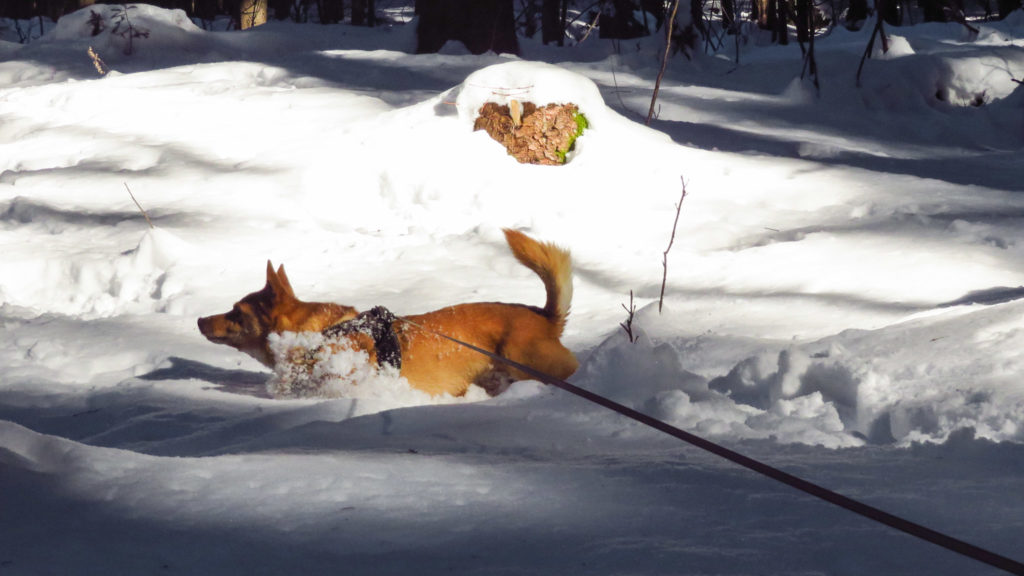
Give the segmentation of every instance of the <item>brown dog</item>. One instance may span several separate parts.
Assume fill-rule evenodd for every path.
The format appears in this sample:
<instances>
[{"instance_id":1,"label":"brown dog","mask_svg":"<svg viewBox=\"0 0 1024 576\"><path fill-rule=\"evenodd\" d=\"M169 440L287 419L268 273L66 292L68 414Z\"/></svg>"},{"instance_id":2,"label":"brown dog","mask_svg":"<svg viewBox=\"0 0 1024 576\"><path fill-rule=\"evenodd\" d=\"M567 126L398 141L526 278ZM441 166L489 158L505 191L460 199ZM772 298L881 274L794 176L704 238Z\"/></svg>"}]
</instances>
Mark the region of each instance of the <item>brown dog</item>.
<instances>
[{"instance_id":1,"label":"brown dog","mask_svg":"<svg viewBox=\"0 0 1024 576\"><path fill-rule=\"evenodd\" d=\"M561 379L568 378L579 365L573 354L560 343L572 297L572 267L568 252L549 243L540 243L517 231L505 230L505 237L515 257L540 277L545 286L547 298L544 308L502 303L465 303L418 315L388 319L389 335L400 349L400 373L413 387L432 394L463 395L471 383L480 385L493 394L501 391L510 382L529 378L515 369L496 364L488 357L443 338L439 334L450 336ZM261 290L246 296L227 313L198 319L199 330L210 341L231 346L252 356L269 367L274 367L274 358L268 343L269 334L288 332L322 332L327 329L343 338L353 348L367 351L372 362L378 362L377 343L367 332L336 330L359 315L354 308L330 303L303 302L296 297L282 266L276 272L268 261L266 286Z\"/></svg>"}]
</instances>

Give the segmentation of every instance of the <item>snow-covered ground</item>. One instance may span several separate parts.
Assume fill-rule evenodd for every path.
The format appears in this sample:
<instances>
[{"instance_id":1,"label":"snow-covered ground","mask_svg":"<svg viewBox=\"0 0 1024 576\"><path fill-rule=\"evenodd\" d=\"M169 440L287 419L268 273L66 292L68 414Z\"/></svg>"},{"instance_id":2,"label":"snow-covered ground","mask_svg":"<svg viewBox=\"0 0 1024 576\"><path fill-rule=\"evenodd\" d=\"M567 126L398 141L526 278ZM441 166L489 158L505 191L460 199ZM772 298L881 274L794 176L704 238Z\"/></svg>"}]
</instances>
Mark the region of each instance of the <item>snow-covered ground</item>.
<instances>
[{"instance_id":1,"label":"snow-covered ground","mask_svg":"<svg viewBox=\"0 0 1024 576\"><path fill-rule=\"evenodd\" d=\"M817 41L822 93L800 80L800 48L745 44L737 67L730 52L672 60L650 129L643 125L658 65L659 41L585 44L559 49L524 41L522 58L470 55L452 45L438 55L412 55L412 25L372 29L275 23L245 33L203 32L178 13L139 6L128 13L143 37L116 35L117 8L96 6L107 26L95 37L87 8L28 45L0 44L0 574L993 574L997 571L830 507L540 383L521 382L499 397L430 398L386 377L303 400L268 395L269 371L241 353L204 341L194 323L262 286L266 260L284 264L300 297L413 314L464 301L543 302L543 287L508 254L499 229L510 226L572 249L576 266L575 298L565 340L583 364L570 381L820 484L1021 561L1024 528L1024 87L1024 12L999 23L979 23L976 38L956 24L891 29L893 49L868 61L860 88L853 77L870 32L838 29ZM471 132L473 112L484 100L509 98L578 102L591 123L565 167L520 166L482 132ZM658 312L662 265L683 183L687 191L668 265L664 310ZM620 329L631 290L637 297L636 344ZM99 77L89 47L112 72ZM156 226L150 229L128 188Z\"/></svg>"}]
</instances>

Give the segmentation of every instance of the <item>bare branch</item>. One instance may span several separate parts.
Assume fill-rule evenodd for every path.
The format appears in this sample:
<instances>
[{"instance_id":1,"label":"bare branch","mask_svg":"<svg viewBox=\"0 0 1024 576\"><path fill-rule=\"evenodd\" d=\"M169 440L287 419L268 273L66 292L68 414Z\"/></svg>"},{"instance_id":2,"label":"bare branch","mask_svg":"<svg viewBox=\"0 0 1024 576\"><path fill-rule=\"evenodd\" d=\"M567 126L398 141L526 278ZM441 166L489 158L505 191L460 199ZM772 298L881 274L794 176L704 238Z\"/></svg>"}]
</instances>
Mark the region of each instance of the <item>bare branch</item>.
<instances>
[{"instance_id":1,"label":"bare branch","mask_svg":"<svg viewBox=\"0 0 1024 576\"><path fill-rule=\"evenodd\" d=\"M685 179L681 176L682 191L680 199L676 206L676 212L669 243L663 254L663 277L659 299L659 315L662 311L663 303L667 280L667 257L674 243L675 238L682 205L687 193Z\"/></svg>"}]
</instances>

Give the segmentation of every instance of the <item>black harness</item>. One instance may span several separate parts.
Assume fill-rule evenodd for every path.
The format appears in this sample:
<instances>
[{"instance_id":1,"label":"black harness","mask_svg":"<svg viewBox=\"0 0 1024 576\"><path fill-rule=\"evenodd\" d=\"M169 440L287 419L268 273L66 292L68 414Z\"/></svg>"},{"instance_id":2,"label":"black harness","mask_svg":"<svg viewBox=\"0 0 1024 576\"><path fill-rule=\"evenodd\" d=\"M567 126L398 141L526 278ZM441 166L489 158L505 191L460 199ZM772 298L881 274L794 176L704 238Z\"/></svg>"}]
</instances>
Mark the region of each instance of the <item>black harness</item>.
<instances>
[{"instance_id":1,"label":"black harness","mask_svg":"<svg viewBox=\"0 0 1024 576\"><path fill-rule=\"evenodd\" d=\"M379 367L391 366L400 370L402 363L401 349L397 334L394 330L393 323L399 318L383 306L376 306L370 310L362 313L350 320L327 328L321 333L327 337L357 333L361 333L369 336L373 339L377 357L377 363Z\"/></svg>"}]
</instances>

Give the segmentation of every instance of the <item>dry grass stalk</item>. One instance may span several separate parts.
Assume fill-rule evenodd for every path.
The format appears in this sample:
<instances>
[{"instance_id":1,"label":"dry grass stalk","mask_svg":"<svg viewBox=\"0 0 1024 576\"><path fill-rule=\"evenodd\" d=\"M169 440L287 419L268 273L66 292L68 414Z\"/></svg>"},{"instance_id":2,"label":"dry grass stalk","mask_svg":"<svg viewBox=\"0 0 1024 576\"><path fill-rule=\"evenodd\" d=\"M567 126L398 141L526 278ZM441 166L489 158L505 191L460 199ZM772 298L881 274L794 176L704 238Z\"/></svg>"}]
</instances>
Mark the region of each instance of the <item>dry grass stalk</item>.
<instances>
[{"instance_id":1,"label":"dry grass stalk","mask_svg":"<svg viewBox=\"0 0 1024 576\"><path fill-rule=\"evenodd\" d=\"M149 225L151 229L155 229L155 227L147 213L140 204L137 200L125 181L124 185L134 203L142 214L146 221Z\"/></svg>"},{"instance_id":2,"label":"dry grass stalk","mask_svg":"<svg viewBox=\"0 0 1024 576\"><path fill-rule=\"evenodd\" d=\"M90 46L87 51L87 52L93 63L94 67L101 76L105 76L109 70L109 69L94 49Z\"/></svg>"}]
</instances>

